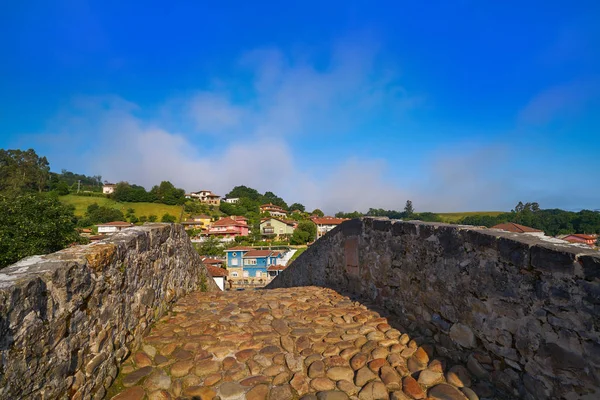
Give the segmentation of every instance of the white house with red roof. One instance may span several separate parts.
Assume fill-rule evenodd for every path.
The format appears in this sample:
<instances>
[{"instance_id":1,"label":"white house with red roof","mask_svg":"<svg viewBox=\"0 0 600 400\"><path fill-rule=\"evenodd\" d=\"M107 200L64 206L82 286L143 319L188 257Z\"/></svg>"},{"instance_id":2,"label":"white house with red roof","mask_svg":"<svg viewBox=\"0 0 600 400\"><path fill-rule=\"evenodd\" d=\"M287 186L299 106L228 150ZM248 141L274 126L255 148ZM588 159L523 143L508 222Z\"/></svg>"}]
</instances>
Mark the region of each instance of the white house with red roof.
<instances>
[{"instance_id":1,"label":"white house with red roof","mask_svg":"<svg viewBox=\"0 0 600 400\"><path fill-rule=\"evenodd\" d=\"M223 291L225 290L225 281L227 280L228 272L226 269L222 268L210 264L206 265L205 263L207 270L219 288Z\"/></svg>"},{"instance_id":2,"label":"white house with red roof","mask_svg":"<svg viewBox=\"0 0 600 400\"><path fill-rule=\"evenodd\" d=\"M113 234L119 232L124 229L134 226L134 224L128 222L120 221L115 221L96 225L98 229L98 234Z\"/></svg>"},{"instance_id":3,"label":"white house with red roof","mask_svg":"<svg viewBox=\"0 0 600 400\"><path fill-rule=\"evenodd\" d=\"M310 218L312 222L316 225L317 229L316 238L318 239L337 226L348 219L344 218L339 218L327 216L321 217L315 217Z\"/></svg>"},{"instance_id":4,"label":"white house with red roof","mask_svg":"<svg viewBox=\"0 0 600 400\"><path fill-rule=\"evenodd\" d=\"M209 190L202 190L197 192L193 192L186 194L186 198L196 199L203 203L211 205L216 205L216 206L220 205L220 196L215 194Z\"/></svg>"},{"instance_id":5,"label":"white house with red roof","mask_svg":"<svg viewBox=\"0 0 600 400\"><path fill-rule=\"evenodd\" d=\"M266 204L259 206L260 212L263 213L268 212L271 216L278 217L286 217L287 215L287 211L281 207L280 207L271 203L267 204Z\"/></svg>"}]
</instances>

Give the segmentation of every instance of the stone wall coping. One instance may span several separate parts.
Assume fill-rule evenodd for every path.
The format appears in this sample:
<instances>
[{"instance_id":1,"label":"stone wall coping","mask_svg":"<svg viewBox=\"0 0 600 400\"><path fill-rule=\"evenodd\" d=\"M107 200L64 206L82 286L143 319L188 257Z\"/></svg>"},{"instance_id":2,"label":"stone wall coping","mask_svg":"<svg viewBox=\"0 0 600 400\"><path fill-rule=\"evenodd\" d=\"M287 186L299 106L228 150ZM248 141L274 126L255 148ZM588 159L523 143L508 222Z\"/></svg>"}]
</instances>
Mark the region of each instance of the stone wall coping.
<instances>
[{"instance_id":1,"label":"stone wall coping","mask_svg":"<svg viewBox=\"0 0 600 400\"><path fill-rule=\"evenodd\" d=\"M487 236L491 239L497 240L502 238L511 240L525 245L531 248L535 246L559 253L568 253L573 255L575 260L584 257L591 257L597 259L600 263L600 251L595 250L586 245L582 244L571 243L552 237L534 235L523 233L516 233L479 226L464 225L433 222L427 222L415 220L390 219L386 217L362 217L354 220L360 220L363 223L374 227L378 223L388 223L390 226L379 230L391 230L393 225L404 225L413 226L417 229L424 227L428 227L438 231L441 228L448 228L457 232L473 232ZM353 219L338 225L337 229L344 231L345 224L352 223Z\"/></svg>"},{"instance_id":2,"label":"stone wall coping","mask_svg":"<svg viewBox=\"0 0 600 400\"><path fill-rule=\"evenodd\" d=\"M168 228L170 224L158 223L146 223L145 225L128 228L112 235L100 241L85 245L77 245L50 254L29 256L19 261L0 270L0 290L9 288L14 285L25 280L37 277L54 272L57 268L64 267L64 262L74 262L79 264L88 266L88 256L92 255L102 248L106 248L107 245L116 248L121 244L125 246L133 244L136 240L140 233L164 230Z\"/></svg>"}]
</instances>

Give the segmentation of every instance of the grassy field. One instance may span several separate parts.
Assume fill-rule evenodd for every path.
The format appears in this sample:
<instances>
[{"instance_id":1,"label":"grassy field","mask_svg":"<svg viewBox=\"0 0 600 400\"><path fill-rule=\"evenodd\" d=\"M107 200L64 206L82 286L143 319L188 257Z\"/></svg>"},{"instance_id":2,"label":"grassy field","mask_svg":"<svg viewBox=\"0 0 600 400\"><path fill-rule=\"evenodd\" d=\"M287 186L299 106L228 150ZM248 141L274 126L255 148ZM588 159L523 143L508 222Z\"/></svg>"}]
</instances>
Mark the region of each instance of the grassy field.
<instances>
[{"instance_id":1,"label":"grassy field","mask_svg":"<svg viewBox=\"0 0 600 400\"><path fill-rule=\"evenodd\" d=\"M159 220L166 213L173 215L179 219L182 207L180 206L174 206L157 203L120 203L110 199L101 197L87 197L70 195L60 196L60 200L67 204L75 205L75 214L79 216L83 216L89 204L97 203L102 206L105 206L121 210L125 214L128 208L133 208L137 217L143 216L156 215Z\"/></svg>"},{"instance_id":2,"label":"grassy field","mask_svg":"<svg viewBox=\"0 0 600 400\"><path fill-rule=\"evenodd\" d=\"M463 218L467 216L477 215L496 216L500 214L505 213L504 211L476 211L474 212L466 212L444 213L436 213L441 217L443 221L449 223L456 222Z\"/></svg>"},{"instance_id":3,"label":"grassy field","mask_svg":"<svg viewBox=\"0 0 600 400\"><path fill-rule=\"evenodd\" d=\"M300 247L295 249L297 250L290 259L288 263L288 265L290 264L297 258L305 251L307 250L307 247Z\"/></svg>"}]
</instances>

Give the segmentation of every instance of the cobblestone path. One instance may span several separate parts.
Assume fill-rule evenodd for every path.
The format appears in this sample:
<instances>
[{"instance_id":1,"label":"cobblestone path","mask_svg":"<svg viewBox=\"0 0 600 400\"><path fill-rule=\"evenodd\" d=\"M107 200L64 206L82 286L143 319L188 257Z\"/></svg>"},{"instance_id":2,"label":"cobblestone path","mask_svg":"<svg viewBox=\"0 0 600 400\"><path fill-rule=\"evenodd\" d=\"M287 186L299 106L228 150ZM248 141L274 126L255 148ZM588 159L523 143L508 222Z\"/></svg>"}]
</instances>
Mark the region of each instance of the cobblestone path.
<instances>
[{"instance_id":1,"label":"cobblestone path","mask_svg":"<svg viewBox=\"0 0 600 400\"><path fill-rule=\"evenodd\" d=\"M378 314L330 289L311 287L215 293L194 293L182 299L174 306L172 314L160 320L145 339L142 348L126 360L113 387L109 391L113 399L222 399L282 400L303 399L335 400L350 399L478 399L470 387L470 376L464 367L455 366L444 373L444 362L433 358L430 346L419 346L404 333L393 328Z\"/></svg>"}]
</instances>

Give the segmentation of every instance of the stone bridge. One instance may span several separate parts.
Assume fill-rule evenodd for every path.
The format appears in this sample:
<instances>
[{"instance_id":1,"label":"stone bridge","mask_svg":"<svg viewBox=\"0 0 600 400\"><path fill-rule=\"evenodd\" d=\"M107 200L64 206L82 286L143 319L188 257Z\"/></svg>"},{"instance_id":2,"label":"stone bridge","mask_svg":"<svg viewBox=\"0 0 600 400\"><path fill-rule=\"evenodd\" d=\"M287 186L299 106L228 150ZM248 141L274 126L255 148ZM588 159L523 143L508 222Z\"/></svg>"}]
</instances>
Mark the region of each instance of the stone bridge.
<instances>
[{"instance_id":1,"label":"stone bridge","mask_svg":"<svg viewBox=\"0 0 600 400\"><path fill-rule=\"evenodd\" d=\"M26 259L0 272L0 399L30 398L121 399L487 399L597 399L600 395L600 258L596 252L576 246L548 243L538 238L470 227L370 219L348 221L315 243L265 290L218 292L180 225L151 224L121 232L103 243L69 249L51 255Z\"/></svg>"}]
</instances>

